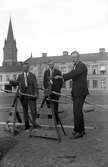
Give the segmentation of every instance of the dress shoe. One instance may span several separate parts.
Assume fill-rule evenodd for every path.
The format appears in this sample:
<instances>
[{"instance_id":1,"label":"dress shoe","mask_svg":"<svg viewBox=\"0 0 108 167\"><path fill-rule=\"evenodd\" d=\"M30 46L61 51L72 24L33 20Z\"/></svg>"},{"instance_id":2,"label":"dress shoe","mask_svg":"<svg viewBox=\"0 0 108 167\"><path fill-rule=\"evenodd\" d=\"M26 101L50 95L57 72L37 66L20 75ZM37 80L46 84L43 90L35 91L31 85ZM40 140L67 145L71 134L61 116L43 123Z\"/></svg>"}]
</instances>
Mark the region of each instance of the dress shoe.
<instances>
[{"instance_id":1,"label":"dress shoe","mask_svg":"<svg viewBox=\"0 0 108 167\"><path fill-rule=\"evenodd\" d=\"M26 126L28 127L25 127L25 131L26 130L30 129L30 126Z\"/></svg>"},{"instance_id":2,"label":"dress shoe","mask_svg":"<svg viewBox=\"0 0 108 167\"><path fill-rule=\"evenodd\" d=\"M76 134L69 138L72 139L76 139L80 138L84 136L84 134L80 133L77 132Z\"/></svg>"},{"instance_id":3,"label":"dress shoe","mask_svg":"<svg viewBox=\"0 0 108 167\"><path fill-rule=\"evenodd\" d=\"M72 132L72 135L77 135L75 134L80 132L76 132L74 129ZM80 134L85 135L85 131L81 131Z\"/></svg>"},{"instance_id":4,"label":"dress shoe","mask_svg":"<svg viewBox=\"0 0 108 167\"><path fill-rule=\"evenodd\" d=\"M25 131L28 132L29 132L30 126L26 127L25 126Z\"/></svg>"},{"instance_id":5,"label":"dress shoe","mask_svg":"<svg viewBox=\"0 0 108 167\"><path fill-rule=\"evenodd\" d=\"M74 130L72 131L72 135L76 135L77 132Z\"/></svg>"},{"instance_id":6,"label":"dress shoe","mask_svg":"<svg viewBox=\"0 0 108 167\"><path fill-rule=\"evenodd\" d=\"M84 135L85 135L85 131L82 131L81 134Z\"/></svg>"}]
</instances>

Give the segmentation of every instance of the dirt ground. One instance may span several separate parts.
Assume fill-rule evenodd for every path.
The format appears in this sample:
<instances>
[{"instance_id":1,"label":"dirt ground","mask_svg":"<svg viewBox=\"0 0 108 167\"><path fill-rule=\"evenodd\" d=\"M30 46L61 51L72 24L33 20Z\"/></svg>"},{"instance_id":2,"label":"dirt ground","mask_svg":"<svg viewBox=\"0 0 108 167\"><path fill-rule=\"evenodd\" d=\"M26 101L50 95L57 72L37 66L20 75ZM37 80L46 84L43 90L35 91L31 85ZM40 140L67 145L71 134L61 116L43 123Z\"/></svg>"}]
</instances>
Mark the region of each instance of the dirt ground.
<instances>
[{"instance_id":1,"label":"dirt ground","mask_svg":"<svg viewBox=\"0 0 108 167\"><path fill-rule=\"evenodd\" d=\"M28 137L28 133L24 131L20 131L22 132L13 139L17 140L17 144L12 148L11 148L1 161L0 167L108 167L108 111L106 106L105 110L102 108L98 108L94 111L84 113L86 129L86 135L82 138L77 139L72 141L69 137L71 136L71 130L73 129L66 128L65 130L67 134L67 136L63 136L62 130L61 133L62 140L60 144L57 141L33 137L31 138Z\"/></svg>"}]
</instances>

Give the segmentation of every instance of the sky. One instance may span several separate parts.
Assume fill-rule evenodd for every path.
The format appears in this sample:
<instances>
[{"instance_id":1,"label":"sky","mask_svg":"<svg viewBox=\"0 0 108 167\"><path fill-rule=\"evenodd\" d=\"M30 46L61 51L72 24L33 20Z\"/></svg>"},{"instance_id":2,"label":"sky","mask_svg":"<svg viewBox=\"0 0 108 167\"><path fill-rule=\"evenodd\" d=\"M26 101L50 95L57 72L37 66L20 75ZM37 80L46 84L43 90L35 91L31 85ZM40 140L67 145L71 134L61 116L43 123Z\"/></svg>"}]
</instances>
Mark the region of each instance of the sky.
<instances>
[{"instance_id":1,"label":"sky","mask_svg":"<svg viewBox=\"0 0 108 167\"><path fill-rule=\"evenodd\" d=\"M3 58L3 54L4 40L7 36L8 29L10 17L11 17L14 36L16 40L18 52L18 61L23 61L30 57L32 52L32 57L40 57L43 53L47 53L48 56L53 56L62 55L62 51L68 51L70 55L70 53L75 50L79 51L79 53L94 53L99 52L99 48L105 48L106 51L108 51L108 0L4 0L0 2L0 65L2 64Z\"/></svg>"}]
</instances>

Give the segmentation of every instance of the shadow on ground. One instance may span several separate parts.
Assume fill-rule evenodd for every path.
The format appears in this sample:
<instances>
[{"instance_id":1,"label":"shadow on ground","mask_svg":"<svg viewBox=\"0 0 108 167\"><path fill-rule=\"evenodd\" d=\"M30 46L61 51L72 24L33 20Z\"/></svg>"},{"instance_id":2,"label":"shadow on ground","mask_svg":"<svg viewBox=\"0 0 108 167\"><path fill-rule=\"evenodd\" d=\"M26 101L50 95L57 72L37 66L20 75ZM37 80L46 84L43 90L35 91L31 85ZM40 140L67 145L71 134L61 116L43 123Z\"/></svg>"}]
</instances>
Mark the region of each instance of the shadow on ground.
<instances>
[{"instance_id":1,"label":"shadow on ground","mask_svg":"<svg viewBox=\"0 0 108 167\"><path fill-rule=\"evenodd\" d=\"M9 150L13 148L18 142L14 137L9 137L11 136L7 137L0 137L0 160L7 154Z\"/></svg>"}]
</instances>

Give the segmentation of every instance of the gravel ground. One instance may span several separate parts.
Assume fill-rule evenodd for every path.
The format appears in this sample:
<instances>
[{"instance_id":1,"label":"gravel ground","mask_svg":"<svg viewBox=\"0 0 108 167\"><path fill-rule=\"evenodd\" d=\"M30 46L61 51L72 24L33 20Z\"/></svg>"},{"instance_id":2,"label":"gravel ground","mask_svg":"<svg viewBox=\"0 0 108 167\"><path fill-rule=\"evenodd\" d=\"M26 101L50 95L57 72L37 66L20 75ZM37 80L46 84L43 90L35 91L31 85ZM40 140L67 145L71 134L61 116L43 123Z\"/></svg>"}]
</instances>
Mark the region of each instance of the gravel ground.
<instances>
[{"instance_id":1,"label":"gravel ground","mask_svg":"<svg viewBox=\"0 0 108 167\"><path fill-rule=\"evenodd\" d=\"M106 105L106 109L99 108L94 111L89 112L85 113L85 123L86 127L92 127L86 129L86 135L82 138L74 140L72 140L69 138L71 135L71 129L65 129L67 134L67 136L63 136L62 130L61 133L62 140L60 144L57 141L33 137L31 138L29 137L27 132L23 131L20 132L20 134L14 137L11 137L12 145L13 147L10 149L8 149L8 153L3 155L4 156L1 161L1 165L0 167L108 167L108 114L107 107ZM12 142L15 141L17 142Z\"/></svg>"}]
</instances>

